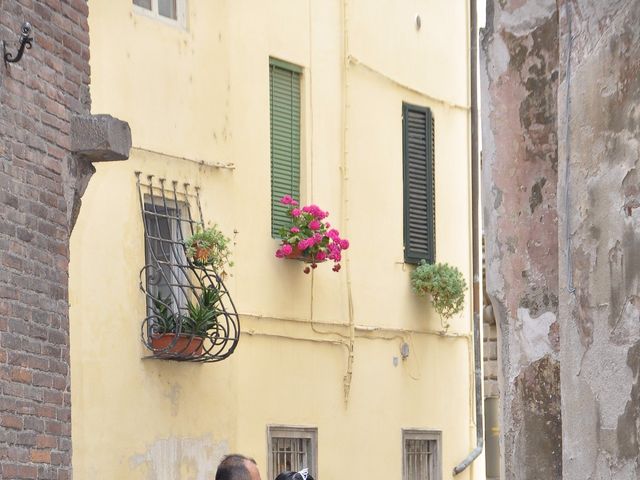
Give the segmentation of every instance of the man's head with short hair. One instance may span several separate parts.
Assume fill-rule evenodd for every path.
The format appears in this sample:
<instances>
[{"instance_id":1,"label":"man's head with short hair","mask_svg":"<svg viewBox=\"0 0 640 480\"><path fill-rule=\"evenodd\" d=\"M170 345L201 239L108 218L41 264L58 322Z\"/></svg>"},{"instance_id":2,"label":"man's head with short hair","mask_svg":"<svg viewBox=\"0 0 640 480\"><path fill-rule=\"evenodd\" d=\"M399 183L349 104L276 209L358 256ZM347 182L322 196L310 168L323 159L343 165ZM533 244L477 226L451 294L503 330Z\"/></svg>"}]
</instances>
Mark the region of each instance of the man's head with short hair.
<instances>
[{"instance_id":1,"label":"man's head with short hair","mask_svg":"<svg viewBox=\"0 0 640 480\"><path fill-rule=\"evenodd\" d=\"M240 454L230 454L223 458L219 465L216 473L215 480L261 480L260 475L255 460Z\"/></svg>"}]
</instances>

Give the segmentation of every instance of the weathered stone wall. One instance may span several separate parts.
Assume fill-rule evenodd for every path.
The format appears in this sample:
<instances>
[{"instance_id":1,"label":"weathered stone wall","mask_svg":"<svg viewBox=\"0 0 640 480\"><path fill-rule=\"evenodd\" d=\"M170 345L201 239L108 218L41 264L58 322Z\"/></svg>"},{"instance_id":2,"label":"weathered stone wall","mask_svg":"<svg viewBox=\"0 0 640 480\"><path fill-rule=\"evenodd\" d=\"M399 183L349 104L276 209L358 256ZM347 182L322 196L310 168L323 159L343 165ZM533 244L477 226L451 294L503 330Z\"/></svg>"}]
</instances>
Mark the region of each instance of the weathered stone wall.
<instances>
[{"instance_id":1,"label":"weathered stone wall","mask_svg":"<svg viewBox=\"0 0 640 480\"><path fill-rule=\"evenodd\" d=\"M640 479L640 207L640 0L574 0L560 5L561 23L561 83L558 90L559 120L559 212L561 360L564 480L600 479Z\"/></svg>"},{"instance_id":2,"label":"weathered stone wall","mask_svg":"<svg viewBox=\"0 0 640 480\"><path fill-rule=\"evenodd\" d=\"M505 459L505 478L640 479L640 172L640 0L531 0L489 1L489 26L484 39L485 203L488 275L487 282L500 328Z\"/></svg>"},{"instance_id":3,"label":"weathered stone wall","mask_svg":"<svg viewBox=\"0 0 640 480\"><path fill-rule=\"evenodd\" d=\"M556 98L558 80L558 16L555 0L488 0L487 28L482 40L483 190L487 276L487 286L499 330L500 386L502 414L502 448L505 479L560 479L562 474L559 367L558 308L557 202L556 198L557 174Z\"/></svg>"},{"instance_id":4,"label":"weathered stone wall","mask_svg":"<svg viewBox=\"0 0 640 480\"><path fill-rule=\"evenodd\" d=\"M68 242L74 198L92 170L90 164L76 159L70 152L71 119L73 115L89 113L89 43L86 0L0 0L0 40L6 41L11 52L16 53L16 41L22 22L26 20L33 24L35 40L33 48L26 51L21 63L6 66L0 61L0 478L11 479L24 478L71 479L71 445L67 269L69 257Z\"/></svg>"}]
</instances>

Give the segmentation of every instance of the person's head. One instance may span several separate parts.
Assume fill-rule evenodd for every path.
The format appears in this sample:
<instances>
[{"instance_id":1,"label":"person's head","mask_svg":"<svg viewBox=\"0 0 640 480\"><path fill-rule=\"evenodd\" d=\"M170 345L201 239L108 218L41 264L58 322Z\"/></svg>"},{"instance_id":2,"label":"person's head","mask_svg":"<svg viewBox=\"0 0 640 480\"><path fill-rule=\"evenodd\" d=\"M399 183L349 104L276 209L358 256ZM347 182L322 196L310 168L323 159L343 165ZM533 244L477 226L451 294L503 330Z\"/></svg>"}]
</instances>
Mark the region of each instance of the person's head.
<instances>
[{"instance_id":1,"label":"person's head","mask_svg":"<svg viewBox=\"0 0 640 480\"><path fill-rule=\"evenodd\" d=\"M261 480L261 478L256 463L254 459L238 454L232 454L224 457L220 463L217 469L215 480Z\"/></svg>"},{"instance_id":2,"label":"person's head","mask_svg":"<svg viewBox=\"0 0 640 480\"><path fill-rule=\"evenodd\" d=\"M300 472L288 472L290 471L280 473L274 480L315 480L311 475L307 473L307 469Z\"/></svg>"}]
</instances>

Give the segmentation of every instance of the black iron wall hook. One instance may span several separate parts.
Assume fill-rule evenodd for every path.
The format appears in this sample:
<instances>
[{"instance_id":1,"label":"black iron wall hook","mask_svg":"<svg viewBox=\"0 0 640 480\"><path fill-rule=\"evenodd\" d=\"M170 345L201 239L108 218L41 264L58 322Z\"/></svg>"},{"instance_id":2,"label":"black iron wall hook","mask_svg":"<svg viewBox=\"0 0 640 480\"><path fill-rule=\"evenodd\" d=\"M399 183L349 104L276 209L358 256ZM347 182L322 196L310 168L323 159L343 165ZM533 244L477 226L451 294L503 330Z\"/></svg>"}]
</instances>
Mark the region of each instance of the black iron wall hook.
<instances>
[{"instance_id":1,"label":"black iron wall hook","mask_svg":"<svg viewBox=\"0 0 640 480\"><path fill-rule=\"evenodd\" d=\"M28 49L32 48L33 37L31 35L32 28L30 22L24 22L21 29L20 42L20 46L17 53L15 57L10 53L7 52L6 43L2 41L3 45L3 56L5 64L10 63L15 63L20 61L24 53L25 48Z\"/></svg>"}]
</instances>

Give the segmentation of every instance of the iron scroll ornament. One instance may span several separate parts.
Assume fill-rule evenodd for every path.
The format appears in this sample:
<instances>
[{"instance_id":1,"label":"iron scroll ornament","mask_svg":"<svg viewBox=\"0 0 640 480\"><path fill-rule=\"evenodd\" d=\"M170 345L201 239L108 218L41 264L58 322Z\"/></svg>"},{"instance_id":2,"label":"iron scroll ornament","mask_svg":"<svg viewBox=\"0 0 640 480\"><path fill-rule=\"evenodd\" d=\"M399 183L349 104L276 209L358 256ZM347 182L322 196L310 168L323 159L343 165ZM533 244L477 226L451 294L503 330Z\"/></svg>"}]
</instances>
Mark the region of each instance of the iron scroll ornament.
<instances>
[{"instance_id":1,"label":"iron scroll ornament","mask_svg":"<svg viewBox=\"0 0 640 480\"><path fill-rule=\"evenodd\" d=\"M31 36L32 28L30 22L24 22L21 28L20 45L17 53L15 56L10 53L6 51L6 44L7 43L3 42L3 56L5 64L10 63L16 63L20 61L24 53L25 49L31 49L32 47L33 37Z\"/></svg>"}]
</instances>

